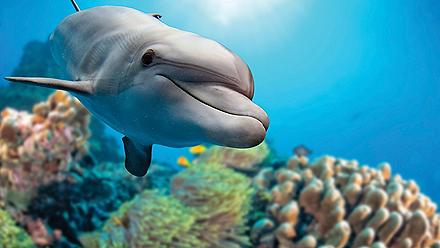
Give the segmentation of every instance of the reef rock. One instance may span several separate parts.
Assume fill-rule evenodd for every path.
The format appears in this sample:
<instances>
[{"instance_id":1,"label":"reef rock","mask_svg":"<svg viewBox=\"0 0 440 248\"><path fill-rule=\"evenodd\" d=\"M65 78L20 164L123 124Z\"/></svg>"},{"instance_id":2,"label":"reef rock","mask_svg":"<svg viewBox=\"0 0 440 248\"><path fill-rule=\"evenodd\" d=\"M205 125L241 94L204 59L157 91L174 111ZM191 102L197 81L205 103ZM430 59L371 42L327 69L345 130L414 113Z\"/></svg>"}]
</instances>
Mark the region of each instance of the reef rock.
<instances>
[{"instance_id":1,"label":"reef rock","mask_svg":"<svg viewBox=\"0 0 440 248\"><path fill-rule=\"evenodd\" d=\"M392 176L390 164L384 163L375 168L359 165L357 161L349 161L328 156L320 158L310 164L306 156L291 158L283 167L276 170L269 168L262 169L253 179L253 183L257 190L256 196L262 198L259 202L265 202L265 211L260 213L260 218L252 223L251 238L254 245L259 248L282 247L302 248L325 247L341 248L346 247L401 247L416 248L439 247L440 243L440 216L436 212L436 205L426 196L421 193L419 187L414 181L402 179L399 175Z\"/></svg>"},{"instance_id":2,"label":"reef rock","mask_svg":"<svg viewBox=\"0 0 440 248\"><path fill-rule=\"evenodd\" d=\"M101 228L111 215L115 211L123 204L128 201L146 189L156 188L161 191L163 187L169 187L171 177L176 171L159 164L152 164L151 168L146 177L141 178L137 178L130 175L125 171L123 164L106 163L93 166L93 168L86 169L79 167L74 168L68 173L68 177L63 182L56 182L40 187L37 194L30 203L26 213L33 218L38 220L42 219L51 230L59 230L61 238L64 238L64 248L68 244L73 247L80 245L79 236L85 232L91 232ZM58 241L52 238L50 241Z\"/></svg>"}]
</instances>

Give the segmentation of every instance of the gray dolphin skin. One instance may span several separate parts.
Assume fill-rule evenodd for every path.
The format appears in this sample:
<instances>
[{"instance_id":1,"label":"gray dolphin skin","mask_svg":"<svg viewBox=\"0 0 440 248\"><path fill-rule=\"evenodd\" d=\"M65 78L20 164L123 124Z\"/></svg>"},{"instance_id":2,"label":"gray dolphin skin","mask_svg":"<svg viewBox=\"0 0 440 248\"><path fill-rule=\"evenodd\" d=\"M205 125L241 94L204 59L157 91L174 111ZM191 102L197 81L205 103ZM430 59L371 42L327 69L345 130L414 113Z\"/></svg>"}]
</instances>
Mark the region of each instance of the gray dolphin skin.
<instances>
[{"instance_id":1,"label":"gray dolphin skin","mask_svg":"<svg viewBox=\"0 0 440 248\"><path fill-rule=\"evenodd\" d=\"M124 135L123 141L126 155L125 165L128 172L136 176L145 176L151 161L152 144L158 144L171 147L183 147L206 143L239 148L246 148L256 146L264 140L269 124L268 116L260 107L253 103L254 85L252 74L246 63L230 50L214 41L195 34L170 27L159 20L160 16L156 14L147 14L129 7L103 6L80 11L78 6L74 4L78 12L66 17L50 36L50 41L53 57L60 66L64 67L73 81L49 78L27 77L7 77L6 80L69 91L94 115L109 126Z\"/></svg>"}]
</instances>

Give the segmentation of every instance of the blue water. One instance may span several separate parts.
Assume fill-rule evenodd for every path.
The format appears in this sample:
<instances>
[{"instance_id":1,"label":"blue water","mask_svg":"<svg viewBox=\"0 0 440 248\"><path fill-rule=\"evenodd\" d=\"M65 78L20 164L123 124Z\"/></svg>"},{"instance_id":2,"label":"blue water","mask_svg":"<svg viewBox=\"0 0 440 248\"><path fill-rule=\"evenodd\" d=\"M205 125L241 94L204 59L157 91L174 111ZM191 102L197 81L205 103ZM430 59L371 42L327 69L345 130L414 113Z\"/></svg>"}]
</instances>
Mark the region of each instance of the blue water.
<instances>
[{"instance_id":1,"label":"blue water","mask_svg":"<svg viewBox=\"0 0 440 248\"><path fill-rule=\"evenodd\" d=\"M392 0L353 0L347 1L287 0L264 1L237 0L233 1L195 0L174 1L168 0L131 1L127 0L93 1L77 0L82 9L102 5L123 5L137 8L147 12L160 12L165 23L215 39L229 47L245 59L253 71L255 79L255 101L269 113L272 122L267 138L281 156L289 156L294 145L305 144L317 154L329 154L356 160L373 166L382 161L389 161L393 167L393 171L416 180L427 194L440 201L440 60L440 2L433 0L418 1ZM2 77L9 74L19 61L24 44L31 40L45 40L58 23L73 10L68 0L10 1L0 9L1 50L0 73ZM155 146L154 159L174 162L177 156L186 151L181 149L173 149Z\"/></svg>"}]
</instances>

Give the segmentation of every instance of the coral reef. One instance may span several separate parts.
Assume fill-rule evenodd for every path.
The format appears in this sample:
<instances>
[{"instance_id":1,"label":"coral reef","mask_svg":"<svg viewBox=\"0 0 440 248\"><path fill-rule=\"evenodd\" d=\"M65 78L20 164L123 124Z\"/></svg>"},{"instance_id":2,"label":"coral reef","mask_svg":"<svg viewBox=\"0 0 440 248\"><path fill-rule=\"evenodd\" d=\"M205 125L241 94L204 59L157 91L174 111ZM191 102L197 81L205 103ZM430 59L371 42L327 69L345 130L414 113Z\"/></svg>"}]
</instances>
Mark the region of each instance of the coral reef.
<instances>
[{"instance_id":1,"label":"coral reef","mask_svg":"<svg viewBox=\"0 0 440 248\"><path fill-rule=\"evenodd\" d=\"M266 211L261 214L261 218L252 225L251 238L256 247L299 247L303 248L322 247L390 247L399 248L440 247L440 216L436 213L436 205L426 196L420 193L419 188L415 182L403 180L399 175L392 176L390 164L382 163L377 169L366 166L360 166L357 161L348 161L328 156L317 159L314 163L309 163L307 157L295 157L287 162L285 166L277 170L266 168L260 171L254 178L253 182L258 191L256 195L266 202Z\"/></svg>"},{"instance_id":2,"label":"coral reef","mask_svg":"<svg viewBox=\"0 0 440 248\"><path fill-rule=\"evenodd\" d=\"M214 164L193 166L175 176L172 182L171 195L164 195L154 191L145 191L132 201L125 204L113 215L100 232L85 235L80 239L85 247L176 247L176 243L181 247L238 247L247 245L246 238L243 234L246 213L249 208L249 202L252 192L249 179L223 166Z\"/></svg>"},{"instance_id":3,"label":"coral reef","mask_svg":"<svg viewBox=\"0 0 440 248\"><path fill-rule=\"evenodd\" d=\"M155 191L145 191L130 202L123 205L120 210L116 212L106 224L101 232L96 234L86 234L80 238L85 248L97 247L163 247L174 247L173 245L178 244L182 247L203 247L199 239L195 236L194 227L196 227L195 213L176 199L171 197L162 195Z\"/></svg>"},{"instance_id":4,"label":"coral reef","mask_svg":"<svg viewBox=\"0 0 440 248\"><path fill-rule=\"evenodd\" d=\"M271 152L266 142L264 142L256 147L245 149L240 149L224 147L216 146L212 146L208 149L199 155L192 163L196 164L217 163L221 164L239 171L252 174L253 173L258 172L264 162L270 158Z\"/></svg>"},{"instance_id":5,"label":"coral reef","mask_svg":"<svg viewBox=\"0 0 440 248\"><path fill-rule=\"evenodd\" d=\"M81 232L92 231L100 227L109 217L110 213L118 209L122 203L131 199L139 191L134 184L127 180L120 178L114 180L109 178L96 177L94 178L86 178L77 183L60 182L41 187L37 196L31 202L28 210L28 214L45 220L50 227L61 230L63 234L70 242L80 244L77 238Z\"/></svg>"},{"instance_id":6,"label":"coral reef","mask_svg":"<svg viewBox=\"0 0 440 248\"><path fill-rule=\"evenodd\" d=\"M88 126L89 116L86 110L80 105L78 101L61 91L52 94L46 102L42 102L34 106L33 113L21 112L8 108L1 112L0 133L0 186L2 190L0 198L4 200L8 197L14 204L23 193L27 194L39 186L55 181L63 180L70 164L80 158L87 152L86 143L89 136Z\"/></svg>"},{"instance_id":7,"label":"coral reef","mask_svg":"<svg viewBox=\"0 0 440 248\"><path fill-rule=\"evenodd\" d=\"M39 188L38 193L32 200L26 213L34 218L43 220L51 229L58 230L62 233L62 237L66 239L66 243L73 245L80 245L79 236L84 232L90 232L99 229L109 218L112 212L116 211L123 203L129 201L136 195L148 188L162 187L166 184L168 187L171 176L177 171L175 171L158 164L151 165L151 170L145 178L136 178L126 173L122 164L108 164L95 165L92 169L86 170L76 167L74 172L69 173L69 177L65 181L53 183Z\"/></svg>"},{"instance_id":8,"label":"coral reef","mask_svg":"<svg viewBox=\"0 0 440 248\"><path fill-rule=\"evenodd\" d=\"M92 120L92 129L96 128L97 136L90 141L90 116L76 99L60 91L56 91L45 101L35 105L31 113L7 108L1 112L0 123L0 248L43 247L174 247L229 248L242 247L325 248L362 247L383 248L440 248L440 215L436 213L437 206L421 193L417 183L391 174L391 165L384 163L374 168L351 161L324 156L311 163L305 155L310 151L302 151L287 161L276 161L266 142L252 149L238 149L200 145L189 149L196 159L180 163L186 167L179 173L170 166L153 164L145 178L134 178L126 173L118 155L114 155L114 141L108 138L101 123ZM61 72L51 71L37 65L22 63L15 74L25 75L62 76ZM18 103L11 100L17 92L32 95L32 103L47 95L49 91L32 94L19 86L10 86L11 92L0 98L0 103ZM28 49L42 54L47 52L42 44L32 44ZM43 74L32 71L46 70ZM113 160L119 163L104 163Z\"/></svg>"},{"instance_id":9,"label":"coral reef","mask_svg":"<svg viewBox=\"0 0 440 248\"><path fill-rule=\"evenodd\" d=\"M82 232L93 231L101 227L113 211L117 210L123 203L130 200L137 194L148 188L168 188L171 178L177 170L157 164L152 165L147 177L140 179L129 176L125 171L123 164L105 163L96 164L95 159L90 156L88 151L89 125L89 114L76 99L61 91L56 91L48 100L35 105L31 113L7 108L1 113L0 128L0 204L7 209L16 221L25 226L33 241L37 246L74 247L79 245L78 237Z\"/></svg>"},{"instance_id":10,"label":"coral reef","mask_svg":"<svg viewBox=\"0 0 440 248\"><path fill-rule=\"evenodd\" d=\"M0 248L6 248L10 247L17 248L28 248L35 247L31 239L24 230L17 226L8 213L0 208Z\"/></svg>"}]
</instances>

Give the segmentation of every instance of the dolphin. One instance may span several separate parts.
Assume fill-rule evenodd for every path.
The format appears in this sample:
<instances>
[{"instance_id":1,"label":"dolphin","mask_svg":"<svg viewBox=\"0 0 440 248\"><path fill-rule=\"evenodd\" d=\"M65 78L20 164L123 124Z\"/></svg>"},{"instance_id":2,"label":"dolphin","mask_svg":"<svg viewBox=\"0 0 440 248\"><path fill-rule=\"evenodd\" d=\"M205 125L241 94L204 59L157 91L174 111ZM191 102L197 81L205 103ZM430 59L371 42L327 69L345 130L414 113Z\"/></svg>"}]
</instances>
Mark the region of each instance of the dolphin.
<instances>
[{"instance_id":1,"label":"dolphin","mask_svg":"<svg viewBox=\"0 0 440 248\"><path fill-rule=\"evenodd\" d=\"M246 148L256 146L264 140L270 122L265 111L252 102L254 91L254 83L252 74L247 64L237 55L219 43L204 37L168 26L161 21L159 14L147 14L131 8L118 6L101 6L81 11L75 1L71 0L77 12L64 19L49 37L52 54L58 65L66 69L72 80L35 77L6 77L6 80L68 91L73 94L92 114L112 128L124 135L125 165L128 172L139 177L146 175L151 161L152 144L158 144L171 147L183 147L206 143L238 148Z\"/></svg>"}]
</instances>

